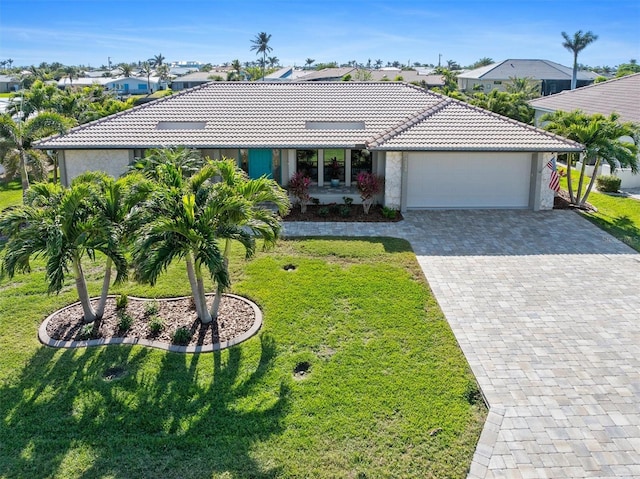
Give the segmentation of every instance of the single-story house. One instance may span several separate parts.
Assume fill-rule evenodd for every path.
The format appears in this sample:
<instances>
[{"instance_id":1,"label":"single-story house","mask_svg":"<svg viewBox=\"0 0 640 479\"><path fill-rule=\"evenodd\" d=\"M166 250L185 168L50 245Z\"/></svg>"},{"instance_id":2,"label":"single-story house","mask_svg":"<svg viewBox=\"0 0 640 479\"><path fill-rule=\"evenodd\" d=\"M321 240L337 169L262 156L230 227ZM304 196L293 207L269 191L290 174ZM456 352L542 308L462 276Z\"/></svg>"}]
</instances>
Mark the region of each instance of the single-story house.
<instances>
[{"instance_id":1,"label":"single-story house","mask_svg":"<svg viewBox=\"0 0 640 479\"><path fill-rule=\"evenodd\" d=\"M9 75L0 75L0 93L5 93L9 92L16 91L20 88L20 79L16 77Z\"/></svg>"},{"instance_id":2,"label":"single-story house","mask_svg":"<svg viewBox=\"0 0 640 479\"><path fill-rule=\"evenodd\" d=\"M102 170L117 177L147 149L182 145L198 149L211 158L234 158L250 177L269 175L285 187L294 173L304 171L313 181L313 196L324 202L342 201L342 196L358 197L355 185L358 173L366 171L385 177L384 191L378 200L385 206L402 210L426 208L513 208L539 210L552 208L554 192L548 187L551 171L547 164L555 153L582 151L582 145L454 99L402 82L213 82L71 129L67 134L49 137L36 143L37 148L57 151L63 184L87 170ZM340 194L331 189L329 173L334 160L339 166Z\"/></svg>"},{"instance_id":3,"label":"single-story house","mask_svg":"<svg viewBox=\"0 0 640 479\"><path fill-rule=\"evenodd\" d=\"M161 80L157 77L151 76L149 79L149 86L147 83L147 77L132 77L110 78L105 78L104 86L107 90L116 92L118 95L141 94L147 94L152 93L161 89Z\"/></svg>"},{"instance_id":4,"label":"single-story house","mask_svg":"<svg viewBox=\"0 0 640 479\"><path fill-rule=\"evenodd\" d=\"M535 109L535 116L536 124L540 125L540 119L544 114L559 111L569 111L580 110L588 114L600 113L607 116L614 112L620 115L620 121L627 122L632 122L640 125L640 73L622 77L595 84L571 91L566 91L553 95L532 100L528 103ZM640 188L640 174L633 174L630 168L618 168L612 173L622 179L621 188ZM601 174L611 174L611 170L608 164L602 165ZM592 175L592 167L588 173ZM633 140L627 137L626 141Z\"/></svg>"},{"instance_id":5,"label":"single-story house","mask_svg":"<svg viewBox=\"0 0 640 479\"><path fill-rule=\"evenodd\" d=\"M532 59L508 59L503 61L457 74L459 90L471 92L478 88L486 94L492 90L506 91L506 87L510 82L510 78L529 78L538 83L542 97L571 88L572 68L548 60ZM592 84L598 74L587 71L577 71L577 88Z\"/></svg>"}]
</instances>

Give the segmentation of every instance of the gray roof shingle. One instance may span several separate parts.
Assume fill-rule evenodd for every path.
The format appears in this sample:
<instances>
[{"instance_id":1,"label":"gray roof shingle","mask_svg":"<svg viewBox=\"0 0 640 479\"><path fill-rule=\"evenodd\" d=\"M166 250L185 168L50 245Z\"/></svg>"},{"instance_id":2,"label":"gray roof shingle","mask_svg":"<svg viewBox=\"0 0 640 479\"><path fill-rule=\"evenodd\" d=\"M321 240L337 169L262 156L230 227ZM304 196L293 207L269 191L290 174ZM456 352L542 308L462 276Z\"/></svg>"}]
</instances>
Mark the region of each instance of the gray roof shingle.
<instances>
[{"instance_id":1,"label":"gray roof shingle","mask_svg":"<svg viewBox=\"0 0 640 479\"><path fill-rule=\"evenodd\" d=\"M578 151L580 145L531 127L438 94L401 82L212 82L75 128L65 135L50 137L37 143L37 148L50 149L146 148L182 145L200 148L352 148L367 144L373 149L475 150ZM342 122L355 125L364 123L364 127L326 129L331 122ZM325 128L308 128L309 122L321 123ZM167 129L167 124L189 122L173 129ZM204 128L184 129L199 122Z\"/></svg>"},{"instance_id":2,"label":"gray roof shingle","mask_svg":"<svg viewBox=\"0 0 640 479\"><path fill-rule=\"evenodd\" d=\"M536 80L571 80L572 76L572 68L547 60L533 59L508 59L501 62L496 63L465 72L458 75L459 78L463 78L489 80L504 80L514 77L522 78L526 77ZM594 76L590 72L578 71L577 80L593 80Z\"/></svg>"},{"instance_id":3,"label":"gray roof shingle","mask_svg":"<svg viewBox=\"0 0 640 479\"><path fill-rule=\"evenodd\" d=\"M554 111L558 110L567 111L581 110L586 113L591 114L599 113L608 115L614 112L619 113L621 121L628 121L640 124L640 73L634 74L573 90L568 90L552 95L532 100L530 104L533 108L546 111Z\"/></svg>"}]
</instances>

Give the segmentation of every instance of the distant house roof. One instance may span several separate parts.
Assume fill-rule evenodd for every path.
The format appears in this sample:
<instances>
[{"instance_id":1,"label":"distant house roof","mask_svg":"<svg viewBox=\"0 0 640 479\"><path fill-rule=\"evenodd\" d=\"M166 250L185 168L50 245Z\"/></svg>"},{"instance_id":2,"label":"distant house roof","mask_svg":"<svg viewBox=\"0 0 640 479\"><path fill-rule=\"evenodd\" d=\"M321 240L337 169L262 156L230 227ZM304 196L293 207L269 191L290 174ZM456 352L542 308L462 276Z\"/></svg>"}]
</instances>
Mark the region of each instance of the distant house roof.
<instances>
[{"instance_id":1,"label":"distant house roof","mask_svg":"<svg viewBox=\"0 0 640 479\"><path fill-rule=\"evenodd\" d=\"M68 77L64 77L57 81L58 87L75 86L83 86L102 85L106 84L111 78L93 77L84 77L74 78L71 81Z\"/></svg>"},{"instance_id":2,"label":"distant house roof","mask_svg":"<svg viewBox=\"0 0 640 479\"><path fill-rule=\"evenodd\" d=\"M301 81L327 81L338 80L345 76L345 75L354 73L356 70L356 68L350 67L341 67L337 68L325 68L321 70L314 71L298 78Z\"/></svg>"},{"instance_id":3,"label":"distant house roof","mask_svg":"<svg viewBox=\"0 0 640 479\"><path fill-rule=\"evenodd\" d=\"M65 135L51 137L37 142L37 148L66 149L144 148L183 145L200 148L369 148L382 150L483 151L580 151L581 145L552 134L403 82L211 82L72 129Z\"/></svg>"},{"instance_id":4,"label":"distant house roof","mask_svg":"<svg viewBox=\"0 0 640 479\"><path fill-rule=\"evenodd\" d=\"M178 77L173 80L179 82L199 82L197 81L205 82L212 81L212 78L217 75L221 76L226 79L227 71L219 71L199 72L200 71L186 74Z\"/></svg>"},{"instance_id":5,"label":"distant house roof","mask_svg":"<svg viewBox=\"0 0 640 479\"><path fill-rule=\"evenodd\" d=\"M304 76L308 74L308 72L303 70L298 70L293 67L285 67L265 76L265 81L290 81L297 80Z\"/></svg>"},{"instance_id":6,"label":"distant house roof","mask_svg":"<svg viewBox=\"0 0 640 479\"><path fill-rule=\"evenodd\" d=\"M8 75L0 75L0 82L4 82L8 83L13 82L19 82L20 80L14 76Z\"/></svg>"},{"instance_id":7,"label":"distant house roof","mask_svg":"<svg viewBox=\"0 0 640 479\"><path fill-rule=\"evenodd\" d=\"M531 106L536 109L550 112L558 110L566 111L581 110L586 113L591 114L600 113L606 115L615 112L619 114L622 121L630 121L640 124L640 73L634 74L583 87L575 90L568 90L552 95L530 101Z\"/></svg>"},{"instance_id":8,"label":"distant house roof","mask_svg":"<svg viewBox=\"0 0 640 479\"><path fill-rule=\"evenodd\" d=\"M527 77L536 80L571 80L572 76L572 68L547 60L530 59L509 59L497 63L464 72L458 75L458 78L489 80L505 80L511 77L515 77L522 78ZM595 77L592 72L578 71L577 80L593 80Z\"/></svg>"}]
</instances>

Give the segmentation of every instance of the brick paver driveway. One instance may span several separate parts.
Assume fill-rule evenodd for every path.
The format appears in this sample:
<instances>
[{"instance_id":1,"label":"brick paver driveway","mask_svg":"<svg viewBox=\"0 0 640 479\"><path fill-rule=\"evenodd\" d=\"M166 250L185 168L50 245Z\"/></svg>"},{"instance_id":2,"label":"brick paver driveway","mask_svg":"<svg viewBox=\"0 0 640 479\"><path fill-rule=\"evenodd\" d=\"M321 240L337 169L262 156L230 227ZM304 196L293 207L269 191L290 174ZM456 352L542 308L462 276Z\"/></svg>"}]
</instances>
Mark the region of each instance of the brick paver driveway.
<instances>
[{"instance_id":1,"label":"brick paver driveway","mask_svg":"<svg viewBox=\"0 0 640 479\"><path fill-rule=\"evenodd\" d=\"M286 223L287 235L383 235L404 237L410 241L427 278L477 378L491 409L476 451L469 478L525 478L640 477L640 255L570 211L541 212L509 211L427 211L407 213L405 221L394 225Z\"/></svg>"}]
</instances>

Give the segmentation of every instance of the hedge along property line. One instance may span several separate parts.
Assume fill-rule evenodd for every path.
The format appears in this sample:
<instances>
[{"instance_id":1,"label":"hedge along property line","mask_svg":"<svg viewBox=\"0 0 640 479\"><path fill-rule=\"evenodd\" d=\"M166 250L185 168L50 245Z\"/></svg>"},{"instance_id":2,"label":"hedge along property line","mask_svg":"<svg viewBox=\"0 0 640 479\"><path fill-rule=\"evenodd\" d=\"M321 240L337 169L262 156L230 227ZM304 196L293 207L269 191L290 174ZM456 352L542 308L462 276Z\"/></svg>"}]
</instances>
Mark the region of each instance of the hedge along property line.
<instances>
[{"instance_id":1,"label":"hedge along property line","mask_svg":"<svg viewBox=\"0 0 640 479\"><path fill-rule=\"evenodd\" d=\"M244 342L256 334L262 326L263 318L260 308L252 301L244 297L226 293L223 295L243 301L252 307L254 314L254 322L251 328L233 339L208 345L190 346L181 346L165 342L136 338L117 337L106 339L94 339L78 341L64 341L51 338L47 332L47 328L49 321L62 311L77 306L79 302L74 303L58 310L47 317L41 324L38 330L38 338L46 346L58 348L75 348L124 344L145 346L180 353L202 353L222 350ZM148 301L172 301L188 299L189 296L166 298L141 298L129 296L131 300ZM116 295L109 295L108 298L116 298ZM212 292L206 296L213 296Z\"/></svg>"}]
</instances>

